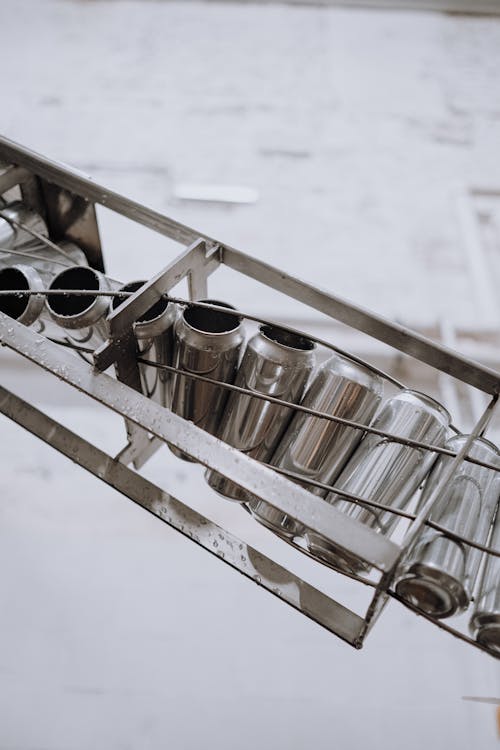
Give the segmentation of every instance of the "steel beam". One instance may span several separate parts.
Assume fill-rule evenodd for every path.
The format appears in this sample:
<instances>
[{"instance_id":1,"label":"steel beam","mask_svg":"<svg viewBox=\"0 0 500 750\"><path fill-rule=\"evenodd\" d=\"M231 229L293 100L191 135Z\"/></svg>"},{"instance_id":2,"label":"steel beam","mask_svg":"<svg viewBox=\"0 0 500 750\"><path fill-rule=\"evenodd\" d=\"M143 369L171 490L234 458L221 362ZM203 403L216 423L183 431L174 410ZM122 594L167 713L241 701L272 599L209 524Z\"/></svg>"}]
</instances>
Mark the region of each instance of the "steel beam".
<instances>
[{"instance_id":1,"label":"steel beam","mask_svg":"<svg viewBox=\"0 0 500 750\"><path fill-rule=\"evenodd\" d=\"M170 495L163 490L4 388L0 386L0 412L112 487L117 490L222 561L252 580L280 599L352 645L360 648L359 636L363 623L362 618L299 578L258 551Z\"/></svg>"}]
</instances>

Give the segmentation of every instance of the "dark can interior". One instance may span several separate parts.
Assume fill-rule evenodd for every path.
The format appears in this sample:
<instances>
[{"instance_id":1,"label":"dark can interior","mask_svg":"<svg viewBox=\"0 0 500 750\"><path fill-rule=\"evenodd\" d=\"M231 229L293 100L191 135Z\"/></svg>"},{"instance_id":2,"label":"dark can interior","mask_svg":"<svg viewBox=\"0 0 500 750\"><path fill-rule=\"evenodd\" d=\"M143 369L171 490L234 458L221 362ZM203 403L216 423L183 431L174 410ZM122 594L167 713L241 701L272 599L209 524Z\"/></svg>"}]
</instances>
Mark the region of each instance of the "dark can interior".
<instances>
[{"instance_id":1,"label":"dark can interior","mask_svg":"<svg viewBox=\"0 0 500 750\"><path fill-rule=\"evenodd\" d=\"M235 314L195 306L191 306L184 311L184 319L191 327L204 332L211 333L224 333L229 332L237 328L241 321L241 317ZM202 302L223 307L234 310L234 306L215 300L199 300Z\"/></svg>"},{"instance_id":2,"label":"dark can interior","mask_svg":"<svg viewBox=\"0 0 500 750\"><path fill-rule=\"evenodd\" d=\"M148 309L142 316L138 318L138 322L148 322L158 317L164 313L169 304L168 300L161 299ZM139 281L135 282L131 282L121 287L119 291L130 292L137 292L146 282L144 281ZM124 302L129 298L124 295L113 297L111 305L113 310L115 310Z\"/></svg>"},{"instance_id":3,"label":"dark can interior","mask_svg":"<svg viewBox=\"0 0 500 750\"><path fill-rule=\"evenodd\" d=\"M79 289L87 291L99 290L99 279L95 271L86 267L77 267L67 269L59 274L50 285L50 289L58 290L71 289ZM67 294L69 295L53 295L48 298L48 305L55 314L68 317L85 312L96 300L95 296L82 296Z\"/></svg>"},{"instance_id":4,"label":"dark can interior","mask_svg":"<svg viewBox=\"0 0 500 750\"><path fill-rule=\"evenodd\" d=\"M28 306L29 298L27 295L2 295L1 291L7 291L20 289L25 290L29 290L29 283L25 275L19 270L15 268L5 268L0 270L0 310L11 318L18 319L22 316Z\"/></svg>"},{"instance_id":5,"label":"dark can interior","mask_svg":"<svg viewBox=\"0 0 500 750\"><path fill-rule=\"evenodd\" d=\"M264 325L259 329L267 338L281 345L300 350L307 351L313 350L315 347L315 343L306 337L285 330L277 326Z\"/></svg>"}]
</instances>

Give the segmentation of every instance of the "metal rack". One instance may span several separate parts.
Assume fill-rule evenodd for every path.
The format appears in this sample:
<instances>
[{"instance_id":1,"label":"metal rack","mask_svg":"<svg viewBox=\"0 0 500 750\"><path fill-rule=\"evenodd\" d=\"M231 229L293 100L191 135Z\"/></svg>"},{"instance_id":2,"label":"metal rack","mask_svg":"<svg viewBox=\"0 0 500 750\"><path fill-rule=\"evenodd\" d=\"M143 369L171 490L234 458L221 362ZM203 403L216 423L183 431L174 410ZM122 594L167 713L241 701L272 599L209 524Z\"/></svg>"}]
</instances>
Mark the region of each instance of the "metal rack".
<instances>
[{"instance_id":1,"label":"metal rack","mask_svg":"<svg viewBox=\"0 0 500 750\"><path fill-rule=\"evenodd\" d=\"M109 338L93 355L93 366L67 349L0 313L0 342L126 419L128 443L113 457L4 388L0 386L0 411L235 569L355 647L359 649L390 598L398 598L393 589L394 576L402 559L421 531L443 487L463 460L481 463L467 455L472 442L485 431L496 406L500 387L500 374L407 329L293 277L265 263L100 186L88 178L4 139L0 139L0 159L7 167L0 177L0 196L17 187L25 204L45 216L52 241L71 239L83 249L91 266L103 272L104 266L94 205L101 205L183 245L184 251L108 316ZM355 521L307 490L307 484L318 484L257 462L142 395L132 326L135 321L164 296L184 305L207 297L208 278L223 265L315 309L491 396L490 402L459 453L389 435L391 439L438 453L455 456L442 480L417 515L389 509L411 522L400 544ZM358 584L373 588L373 597L363 617L339 603L147 480L138 471L166 441L204 465L215 470L274 507L371 565L377 572L376 580L353 575ZM482 650L482 646L462 632L417 611L438 626ZM171 296L171 291L184 277L188 279L189 301ZM458 537L459 541L500 557L499 552ZM312 415L341 422L346 420L314 411ZM348 423L364 432L377 430L355 423ZM117 379L104 372L115 364ZM330 342L314 339L327 348L337 350ZM242 316L258 322L262 319L242 312ZM445 529L438 527L447 537L458 538ZM287 584L275 584L286 574ZM274 400L248 391L253 397ZM293 542L302 555L306 551ZM305 409L289 403L291 409Z\"/></svg>"}]
</instances>

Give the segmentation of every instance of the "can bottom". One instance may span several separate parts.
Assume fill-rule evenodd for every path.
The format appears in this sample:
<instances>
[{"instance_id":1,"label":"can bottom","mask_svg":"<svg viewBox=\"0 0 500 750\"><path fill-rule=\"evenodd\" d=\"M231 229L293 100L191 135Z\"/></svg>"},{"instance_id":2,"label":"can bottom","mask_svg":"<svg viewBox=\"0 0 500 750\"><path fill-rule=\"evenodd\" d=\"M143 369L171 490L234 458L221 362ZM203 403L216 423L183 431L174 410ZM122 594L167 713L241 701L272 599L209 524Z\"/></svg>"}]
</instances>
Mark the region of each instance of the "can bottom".
<instances>
[{"instance_id":1,"label":"can bottom","mask_svg":"<svg viewBox=\"0 0 500 750\"><path fill-rule=\"evenodd\" d=\"M478 643L489 651L494 656L500 657L500 612L496 611L485 611L480 609L473 614L470 623L470 630L472 635Z\"/></svg>"},{"instance_id":2,"label":"can bottom","mask_svg":"<svg viewBox=\"0 0 500 750\"><path fill-rule=\"evenodd\" d=\"M341 572L346 572L350 574L358 574L362 572L368 572L371 566L353 555L337 547L320 535L308 532L305 536L307 547L311 555L320 561L325 563Z\"/></svg>"},{"instance_id":3,"label":"can bottom","mask_svg":"<svg viewBox=\"0 0 500 750\"><path fill-rule=\"evenodd\" d=\"M176 457L181 459L187 462L195 463L199 463L195 459L181 451L181 450L169 443L167 443L168 446L170 450Z\"/></svg>"},{"instance_id":4,"label":"can bottom","mask_svg":"<svg viewBox=\"0 0 500 750\"><path fill-rule=\"evenodd\" d=\"M397 594L406 601L426 614L437 619L447 618L467 608L469 602L469 598L462 584L458 580L442 570L423 564L413 564L398 581L395 588Z\"/></svg>"},{"instance_id":5,"label":"can bottom","mask_svg":"<svg viewBox=\"0 0 500 750\"><path fill-rule=\"evenodd\" d=\"M494 656L500 656L500 623L493 623L489 625L482 627L478 632L476 636L476 641L481 645L489 650Z\"/></svg>"},{"instance_id":6,"label":"can bottom","mask_svg":"<svg viewBox=\"0 0 500 750\"><path fill-rule=\"evenodd\" d=\"M237 484L218 473L209 469L204 473L204 477L208 485L221 496L228 500L239 503L248 503L253 496Z\"/></svg>"},{"instance_id":7,"label":"can bottom","mask_svg":"<svg viewBox=\"0 0 500 750\"><path fill-rule=\"evenodd\" d=\"M263 501L255 499L249 503L248 508L252 516L261 524L278 535L287 539L291 539L302 534L304 530L303 526L293 519L277 510Z\"/></svg>"}]
</instances>

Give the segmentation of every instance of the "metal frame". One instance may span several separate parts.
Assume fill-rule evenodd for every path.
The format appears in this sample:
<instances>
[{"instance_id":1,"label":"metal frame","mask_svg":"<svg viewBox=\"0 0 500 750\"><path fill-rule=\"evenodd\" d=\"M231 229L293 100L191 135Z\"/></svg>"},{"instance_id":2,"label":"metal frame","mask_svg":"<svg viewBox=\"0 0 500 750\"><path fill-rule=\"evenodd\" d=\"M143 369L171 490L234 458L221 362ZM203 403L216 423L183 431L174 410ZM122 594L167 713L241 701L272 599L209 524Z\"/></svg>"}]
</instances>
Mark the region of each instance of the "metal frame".
<instances>
[{"instance_id":1,"label":"metal frame","mask_svg":"<svg viewBox=\"0 0 500 750\"><path fill-rule=\"evenodd\" d=\"M500 394L500 374L458 354L418 334L315 287L111 191L76 173L5 139L0 139L0 159L13 167L0 177L0 193L16 184L40 183L46 216L53 210L49 202L63 190L69 201L81 208L85 202L84 216L95 215L94 204L99 204L189 247L109 316L110 339L94 353L94 368L66 350L0 313L0 342L122 416L130 426L128 443L114 459L6 390L0 390L0 411L154 514L355 647L359 648L391 595L391 582L398 564L424 523L439 492L440 486L410 526L401 546L356 522L295 483L250 458L139 394L136 354L132 344L132 323L182 279L187 276L191 300L207 296L207 279L221 264L287 295L390 346L492 396L469 439L449 468L450 474L466 456L472 440L484 431ZM169 442L201 463L236 481L245 489L368 562L381 573L377 584L366 580L376 591L364 619L292 575L290 584L276 588L276 573L284 569L162 491L126 465L133 463L139 469L163 442ZM103 372L113 364L117 365L118 381ZM259 573L253 566L247 554L260 555ZM446 627L463 639L478 645L467 637Z\"/></svg>"}]
</instances>

